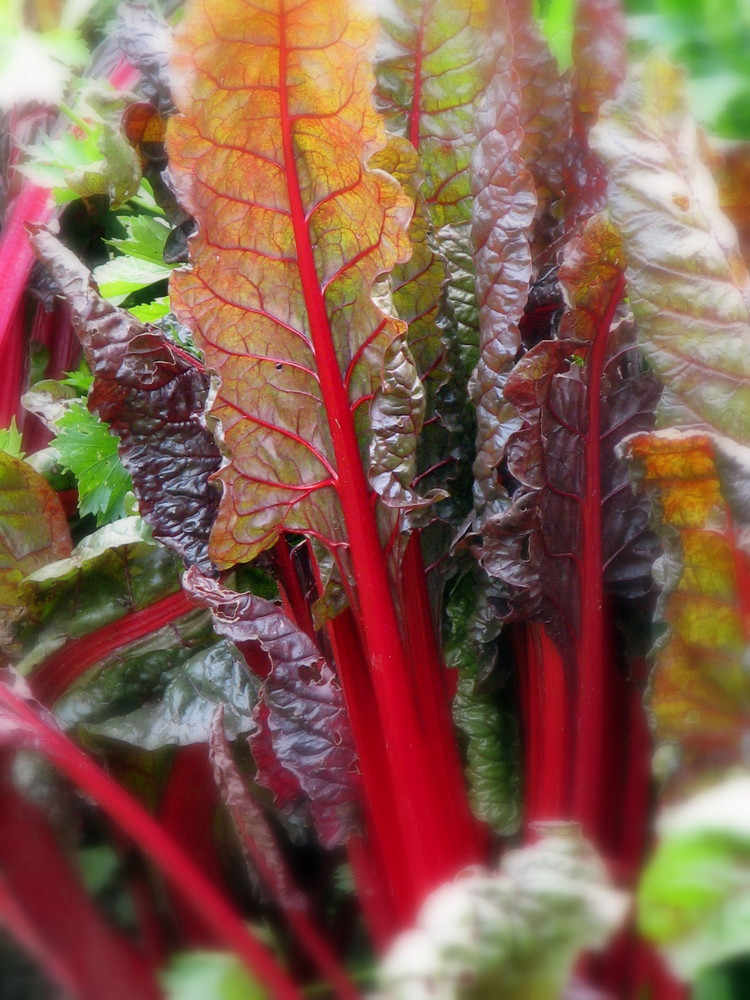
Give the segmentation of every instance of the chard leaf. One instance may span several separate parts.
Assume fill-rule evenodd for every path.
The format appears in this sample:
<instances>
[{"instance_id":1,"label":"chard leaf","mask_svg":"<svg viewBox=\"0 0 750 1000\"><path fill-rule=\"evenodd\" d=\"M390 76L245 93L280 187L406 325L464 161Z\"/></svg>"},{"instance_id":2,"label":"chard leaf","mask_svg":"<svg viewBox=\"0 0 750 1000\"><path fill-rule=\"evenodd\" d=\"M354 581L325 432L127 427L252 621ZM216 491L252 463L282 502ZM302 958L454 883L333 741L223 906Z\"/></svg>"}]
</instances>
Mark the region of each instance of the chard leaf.
<instances>
[{"instance_id":1,"label":"chard leaf","mask_svg":"<svg viewBox=\"0 0 750 1000\"><path fill-rule=\"evenodd\" d=\"M640 933L661 947L674 971L682 978L693 981L704 971L735 956L746 955L750 947L750 822L746 806L750 796L750 778L741 771L730 775L720 783L703 789L678 805L664 811L658 822L659 839L656 850L642 874L638 892L638 921Z\"/></svg>"},{"instance_id":2,"label":"chard leaf","mask_svg":"<svg viewBox=\"0 0 750 1000\"><path fill-rule=\"evenodd\" d=\"M532 14L531 5L522 0L512 0L508 5L513 30L512 51L513 66L519 78L516 89L519 101L519 118L523 136L519 152L523 161L533 177L536 189L537 209L533 228L529 237L536 273L552 260L550 244L559 222L563 189L563 167L570 126L569 86L558 70L556 61Z\"/></svg>"},{"instance_id":3,"label":"chard leaf","mask_svg":"<svg viewBox=\"0 0 750 1000\"><path fill-rule=\"evenodd\" d=\"M378 64L378 96L391 130L407 137L418 151L425 175L423 190L438 247L448 261L450 281L446 288L449 322L456 325L450 334L457 366L468 374L476 364L479 340L470 231L473 199L470 165L474 145L474 118L491 75L494 51L489 39L494 22L490 4L483 0L435 0L427 5L414 0L395 0L391 13L384 13Z\"/></svg>"},{"instance_id":4,"label":"chard leaf","mask_svg":"<svg viewBox=\"0 0 750 1000\"><path fill-rule=\"evenodd\" d=\"M174 111L170 93L168 63L172 40L172 31L165 21L155 11L140 4L122 3L117 6L117 44L129 63L141 72L140 87L147 101L154 105L163 116Z\"/></svg>"},{"instance_id":5,"label":"chard leaf","mask_svg":"<svg viewBox=\"0 0 750 1000\"><path fill-rule=\"evenodd\" d=\"M746 662L750 648L750 588L748 566L750 451L702 432L672 430L629 438L624 447L626 456L635 463L637 474L655 498L665 537L667 560L661 571L667 585L660 613L669 631L658 643L650 691L650 705L658 740L678 749L688 779L695 771L743 761L750 716L750 691Z\"/></svg>"},{"instance_id":6,"label":"chard leaf","mask_svg":"<svg viewBox=\"0 0 750 1000\"><path fill-rule=\"evenodd\" d=\"M13 616L13 609L19 606L19 586L24 577L51 562L69 556L72 546L66 516L56 494L39 473L24 461L5 452L0 452L0 611L3 627L0 637L6 642L5 626Z\"/></svg>"},{"instance_id":7,"label":"chard leaf","mask_svg":"<svg viewBox=\"0 0 750 1000\"><path fill-rule=\"evenodd\" d=\"M475 814L490 825L495 832L507 836L517 832L521 817L520 737L516 717L502 693L503 679L497 675L497 639L500 629L496 614L488 601L494 585L476 565L453 586L446 605L446 614L450 629L444 643L445 666L459 670L459 680L453 707L454 720L467 739L467 775L470 786L470 800Z\"/></svg>"},{"instance_id":8,"label":"chard leaf","mask_svg":"<svg viewBox=\"0 0 750 1000\"><path fill-rule=\"evenodd\" d=\"M399 936L379 969L382 988L379 1000L407 1000L439 990L446 996L475 1000L499 995L508 1000L555 1000L562 996L576 958L582 949L600 947L623 921L627 910L627 897L612 887L602 860L576 830L561 824L539 824L542 836L534 845L505 853L497 873L473 869L439 888L427 898L418 916L415 928Z\"/></svg>"},{"instance_id":9,"label":"chard leaf","mask_svg":"<svg viewBox=\"0 0 750 1000\"><path fill-rule=\"evenodd\" d=\"M590 133L603 103L616 97L626 76L626 48L627 38L625 18L619 0L578 0L572 49L574 69L571 99L571 133L565 158L564 176L566 193L565 218L568 229L603 209L607 203L607 174L602 161L590 142Z\"/></svg>"},{"instance_id":10,"label":"chard leaf","mask_svg":"<svg viewBox=\"0 0 750 1000\"><path fill-rule=\"evenodd\" d=\"M742 142L721 150L721 163L713 169L714 177L718 187L720 209L726 214L737 230L739 246L746 264L750 267L750 143Z\"/></svg>"},{"instance_id":11,"label":"chard leaf","mask_svg":"<svg viewBox=\"0 0 750 1000\"><path fill-rule=\"evenodd\" d=\"M74 474L78 483L79 509L80 515L94 514L99 525L118 520L126 515L126 499L133 486L130 477L119 460L117 438L110 433L109 427L88 410L82 402L72 402L56 421L57 435L52 442L60 457L60 466Z\"/></svg>"},{"instance_id":12,"label":"chard leaf","mask_svg":"<svg viewBox=\"0 0 750 1000\"><path fill-rule=\"evenodd\" d=\"M702 159L703 140L688 111L681 72L654 56L618 101L608 107L595 132L595 147L608 165L610 176L610 213L621 233L628 262L627 276L630 299L638 324L640 342L652 368L665 385L660 412L663 426L705 426L742 443L750 443L750 330L749 319L750 279L738 249L736 233L719 208L716 187Z\"/></svg>"},{"instance_id":13,"label":"chard leaf","mask_svg":"<svg viewBox=\"0 0 750 1000\"><path fill-rule=\"evenodd\" d=\"M368 15L337 0L320 14L321 0L309 0L293 10L238 8L225 0L205 0L192 6L178 29L173 60L173 95L182 114L169 120L170 171L183 205L200 224L190 243L193 269L174 272L171 288L176 315L195 332L197 344L221 379L211 414L220 421L229 460L219 473L224 489L209 551L220 568L249 560L274 543L282 530L314 534L336 546L344 541L343 523L361 519L364 492L360 459L373 446L370 477L389 505L409 508L421 503L410 488L423 403L421 387L404 344L404 326L372 302L374 280L408 257L409 202L392 177L364 167L369 156L386 142L383 127L371 104L368 56L376 30ZM270 80L266 70L272 52L278 69Z\"/></svg>"},{"instance_id":14,"label":"chard leaf","mask_svg":"<svg viewBox=\"0 0 750 1000\"><path fill-rule=\"evenodd\" d=\"M528 232L535 219L537 204L534 180L520 153L523 137L519 116L519 77L512 64L512 44L506 10L505 23L498 25L495 43L498 54L497 67L476 117L478 143L472 162L474 200L472 237L476 250L476 289L481 337L479 362L470 386L477 413L477 456L474 464L475 496L480 511L506 496L497 473L509 434L517 427L517 420L503 393L504 384L521 345L518 327L526 301L532 269Z\"/></svg>"},{"instance_id":15,"label":"chard leaf","mask_svg":"<svg viewBox=\"0 0 750 1000\"><path fill-rule=\"evenodd\" d=\"M652 427L660 387L654 378L641 371L632 322L622 321L609 329L623 290L624 259L617 234L602 216L596 216L569 246L561 273L570 310L563 330L571 339L541 342L520 359L504 390L523 421L507 445L508 468L521 484L508 510L486 521L483 563L489 572L509 585L512 613L541 618L565 650L580 661L592 656L592 641L599 627L583 608L601 607L601 600L590 595L605 588L633 598L651 590L651 564L657 550L655 536L648 528L647 503L632 491L626 470L617 457L616 446L628 433Z\"/></svg>"},{"instance_id":16,"label":"chard leaf","mask_svg":"<svg viewBox=\"0 0 750 1000\"><path fill-rule=\"evenodd\" d=\"M31 238L38 256L49 268L71 307L72 321L96 380L89 396L89 407L111 426L120 439L120 458L132 478L141 515L150 523L155 537L174 549L188 564L196 563L210 569L206 548L219 497L208 479L221 462L218 448L204 423L203 414L209 378L196 360L127 312L109 304L98 295L86 267L47 231L36 227Z\"/></svg>"},{"instance_id":17,"label":"chard leaf","mask_svg":"<svg viewBox=\"0 0 750 1000\"><path fill-rule=\"evenodd\" d=\"M249 737L258 768L257 782L273 790L279 806L289 808L295 801L295 785L309 799L311 816L321 843L328 848L344 842L355 828L357 804L360 796L360 780L349 723L336 677L311 640L288 619L275 604L249 593L237 594L192 568L185 574L185 585L191 595L213 611L215 630L237 644L258 643L270 661L270 672L261 685L255 717L260 723L260 732Z\"/></svg>"},{"instance_id":18,"label":"chard leaf","mask_svg":"<svg viewBox=\"0 0 750 1000\"><path fill-rule=\"evenodd\" d=\"M25 579L19 592L27 615L17 631L18 667L29 675L32 688L48 704L54 704L56 717L65 726L83 725L93 732L147 749L206 741L217 704L225 704L227 731L230 738L253 729L254 689L238 652L214 634L208 612L192 606L179 589L180 560L152 540L141 519L131 518L100 529L83 541L69 558L52 563Z\"/></svg>"}]
</instances>

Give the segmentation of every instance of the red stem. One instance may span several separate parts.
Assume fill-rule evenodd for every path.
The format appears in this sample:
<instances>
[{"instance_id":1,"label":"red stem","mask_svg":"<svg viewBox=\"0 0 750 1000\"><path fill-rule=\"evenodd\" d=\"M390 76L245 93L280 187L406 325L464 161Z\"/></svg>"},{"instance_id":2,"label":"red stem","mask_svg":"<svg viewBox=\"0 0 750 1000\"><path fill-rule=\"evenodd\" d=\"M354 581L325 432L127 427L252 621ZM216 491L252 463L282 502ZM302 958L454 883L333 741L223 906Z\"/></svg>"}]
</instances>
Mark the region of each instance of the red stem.
<instances>
[{"instance_id":1,"label":"red stem","mask_svg":"<svg viewBox=\"0 0 750 1000\"><path fill-rule=\"evenodd\" d=\"M336 462L336 484L348 537L365 648L384 735L383 761L399 791L391 836L402 840L420 897L426 895L440 881L456 871L473 852L469 844L458 855L440 820L447 802L455 801L464 789L449 788L433 769L432 749L422 737L419 712L409 680L409 670L380 541L344 381L339 367L303 204L295 148L287 76L286 12L283 5L279 17L280 114L286 179L302 289L310 324L311 336Z\"/></svg>"},{"instance_id":2,"label":"red stem","mask_svg":"<svg viewBox=\"0 0 750 1000\"><path fill-rule=\"evenodd\" d=\"M569 691L563 661L558 649L541 625L527 625L520 634L515 632L516 656L522 667L519 672L525 732L524 749L527 765L525 808L526 839L532 839L530 823L570 817L569 791L572 760L572 714Z\"/></svg>"},{"instance_id":3,"label":"red stem","mask_svg":"<svg viewBox=\"0 0 750 1000\"><path fill-rule=\"evenodd\" d=\"M143 808L79 748L37 714L28 702L5 685L0 685L0 702L16 716L25 731L27 745L49 757L70 780L101 807L152 859L175 888L189 900L199 914L214 927L218 939L237 955L251 973L272 991L272 996L281 1000L301 1000L302 994L271 954L247 929L244 923L231 906L175 842Z\"/></svg>"},{"instance_id":4,"label":"red stem","mask_svg":"<svg viewBox=\"0 0 750 1000\"><path fill-rule=\"evenodd\" d=\"M73 640L45 660L34 672L29 682L36 696L45 704L51 705L89 668L120 648L162 628L170 622L194 610L195 606L181 590L140 610L130 612L121 618L79 639Z\"/></svg>"},{"instance_id":5,"label":"red stem","mask_svg":"<svg viewBox=\"0 0 750 1000\"><path fill-rule=\"evenodd\" d=\"M581 538L582 565L581 574L581 621L576 653L575 680L578 695L577 712L577 733L573 777L573 817L582 824L583 832L600 844L606 818L603 814L606 801L606 740L608 733L609 674L615 668L608 647L608 636L604 605L602 534L601 460L601 388L611 324L625 289L625 277L620 273L606 310L599 323L588 360L588 421L585 445L585 488L581 512L582 523Z\"/></svg>"}]
</instances>

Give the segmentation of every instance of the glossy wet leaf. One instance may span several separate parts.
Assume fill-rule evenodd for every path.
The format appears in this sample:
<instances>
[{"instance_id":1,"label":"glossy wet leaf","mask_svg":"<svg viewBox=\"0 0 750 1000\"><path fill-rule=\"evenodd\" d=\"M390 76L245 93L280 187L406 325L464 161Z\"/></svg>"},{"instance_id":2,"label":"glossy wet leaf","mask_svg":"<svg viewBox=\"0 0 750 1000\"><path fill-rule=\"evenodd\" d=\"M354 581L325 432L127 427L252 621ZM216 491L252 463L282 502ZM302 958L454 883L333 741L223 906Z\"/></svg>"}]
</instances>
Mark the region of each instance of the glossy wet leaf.
<instances>
[{"instance_id":1,"label":"glossy wet leaf","mask_svg":"<svg viewBox=\"0 0 750 1000\"><path fill-rule=\"evenodd\" d=\"M249 737L258 767L258 782L270 788L282 805L293 805L296 785L310 800L310 813L322 845L329 847L344 842L356 827L356 815L360 792L360 779L343 697L335 675L309 637L293 624L275 604L249 593L235 593L191 567L184 580L189 593L213 612L215 630L235 642L258 644L270 661L270 672L260 687L256 718L260 723L259 734Z\"/></svg>"},{"instance_id":2,"label":"glossy wet leaf","mask_svg":"<svg viewBox=\"0 0 750 1000\"><path fill-rule=\"evenodd\" d=\"M207 541L218 503L218 495L209 478L221 463L218 447L205 425L204 411L209 379L201 364L158 332L100 297L85 266L47 231L40 229L31 237L37 253L51 271L71 307L73 323L96 381L89 395L89 407L100 415L120 437L120 458L132 477L140 511L159 540L172 547L189 564L198 563L208 570Z\"/></svg>"},{"instance_id":3,"label":"glossy wet leaf","mask_svg":"<svg viewBox=\"0 0 750 1000\"><path fill-rule=\"evenodd\" d=\"M477 455L474 466L476 504L480 512L507 498L497 473L508 437L518 426L517 416L502 392L521 345L518 325L524 310L532 272L532 261L529 234L537 210L536 185L520 153L525 133L521 127L519 78L512 61L511 28L506 11L505 22L498 25L496 70L476 114L477 147L472 158L473 217L472 238L475 249L476 289L480 331L480 357L470 385L477 416Z\"/></svg>"}]
</instances>

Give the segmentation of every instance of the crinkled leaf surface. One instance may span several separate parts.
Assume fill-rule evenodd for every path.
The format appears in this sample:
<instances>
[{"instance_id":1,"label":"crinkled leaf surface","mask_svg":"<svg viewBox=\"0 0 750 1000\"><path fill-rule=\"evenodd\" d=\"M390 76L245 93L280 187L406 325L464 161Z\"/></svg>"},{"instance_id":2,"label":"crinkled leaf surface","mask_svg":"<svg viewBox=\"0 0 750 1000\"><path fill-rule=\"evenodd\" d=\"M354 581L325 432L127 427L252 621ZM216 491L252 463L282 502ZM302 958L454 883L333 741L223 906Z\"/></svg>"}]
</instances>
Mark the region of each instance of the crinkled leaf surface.
<instances>
[{"instance_id":1,"label":"crinkled leaf surface","mask_svg":"<svg viewBox=\"0 0 750 1000\"><path fill-rule=\"evenodd\" d=\"M626 442L625 453L635 464L638 475L655 496L666 539L668 561L664 569L668 587L661 615L670 631L658 644L651 686L650 706L659 739L679 746L688 780L695 771L744 760L744 747L750 722L750 690L746 663L750 650L750 576L748 572L750 461L749 451L700 432L665 431L650 435L639 435Z\"/></svg>"},{"instance_id":2,"label":"crinkled leaf surface","mask_svg":"<svg viewBox=\"0 0 750 1000\"><path fill-rule=\"evenodd\" d=\"M424 4L414 0L398 0L383 17L378 59L378 96L392 130L409 138L418 152L426 176L423 191L438 246L449 262L450 284L446 290L455 346L463 357L462 367L469 373L477 362L478 332L470 227L472 214L471 157L475 144L474 117L492 73L492 63L495 53L489 37L494 23L491 5L485 0L430 0Z\"/></svg>"},{"instance_id":3,"label":"crinkled leaf surface","mask_svg":"<svg viewBox=\"0 0 750 1000\"><path fill-rule=\"evenodd\" d=\"M736 956L746 955L750 946L750 818L747 807L750 796L750 778L741 771L701 791L664 813L659 822L659 839L656 850L642 874L638 892L638 922L640 932L659 946L678 975L692 981L704 970Z\"/></svg>"},{"instance_id":4,"label":"crinkled leaf surface","mask_svg":"<svg viewBox=\"0 0 750 1000\"><path fill-rule=\"evenodd\" d=\"M510 835L518 829L521 816L520 736L516 716L502 693L503 679L496 674L498 654L496 641L500 628L495 612L487 599L494 585L476 565L454 585L447 600L446 613L450 628L444 643L445 665L460 672L453 708L454 721L467 739L467 775L470 785L470 799L475 813L501 835Z\"/></svg>"},{"instance_id":5,"label":"crinkled leaf surface","mask_svg":"<svg viewBox=\"0 0 750 1000\"><path fill-rule=\"evenodd\" d=\"M536 272L542 264L550 263L552 234L559 224L560 204L563 192L563 167L569 130L568 84L558 70L556 61L532 13L532 6L524 0L510 0L508 8L513 28L512 58L514 71L518 74L519 118L523 133L520 154L535 183L537 203L534 225L529 238Z\"/></svg>"},{"instance_id":6,"label":"crinkled leaf surface","mask_svg":"<svg viewBox=\"0 0 750 1000\"><path fill-rule=\"evenodd\" d=\"M24 577L50 562L67 557L70 553L72 545L66 517L58 497L40 474L24 461L0 451L0 612L4 620L19 603L19 586Z\"/></svg>"},{"instance_id":7,"label":"crinkled leaf surface","mask_svg":"<svg viewBox=\"0 0 750 1000\"><path fill-rule=\"evenodd\" d=\"M619 0L580 0L576 7L573 49L574 72L571 99L571 132L564 160L565 202L565 221L569 229L604 208L607 203L607 172L602 161L590 143L590 132L604 103L617 95L626 75L626 45L627 39L625 19Z\"/></svg>"},{"instance_id":8,"label":"crinkled leaf surface","mask_svg":"<svg viewBox=\"0 0 750 1000\"><path fill-rule=\"evenodd\" d=\"M632 322L622 321L610 329L623 288L624 261L618 236L602 217L595 217L568 249L562 275L570 309L564 324L568 339L541 342L521 359L507 382L506 395L521 416L522 426L510 439L507 450L509 471L521 482L510 509L486 522L484 564L490 573L509 584L512 606L520 615L538 614L569 651L579 647L585 634L589 642L594 631L584 609L596 604L589 592L595 586L600 593L603 573L606 588L628 596L637 596L651 589L651 563L657 551L655 534L648 530L648 504L633 492L624 466L618 459L615 446L629 433L652 427L660 388L654 378L641 370Z\"/></svg>"},{"instance_id":9,"label":"crinkled leaf surface","mask_svg":"<svg viewBox=\"0 0 750 1000\"><path fill-rule=\"evenodd\" d=\"M523 137L519 114L520 97L519 78L512 64L511 28L505 11L505 22L498 25L495 42L498 54L497 67L476 117L478 144L472 160L472 179L474 196L472 237L476 252L476 290L480 330L480 359L470 387L477 414L477 456L474 464L475 492L480 510L507 494L499 481L498 470L509 435L519 424L502 391L521 344L518 324L523 313L533 268L528 233L535 219L537 204L534 180L520 153Z\"/></svg>"},{"instance_id":10,"label":"crinkled leaf surface","mask_svg":"<svg viewBox=\"0 0 750 1000\"><path fill-rule=\"evenodd\" d=\"M627 275L630 300L638 323L640 343L653 369L665 385L660 420L667 426L706 426L741 443L750 443L750 330L748 310L750 280L737 246L737 234L720 209L716 186L701 156L703 144L688 109L681 72L654 56L620 99L608 107L595 131L594 146L607 163L611 179L609 207L614 222L622 234L628 265Z\"/></svg>"},{"instance_id":11,"label":"crinkled leaf surface","mask_svg":"<svg viewBox=\"0 0 750 1000\"><path fill-rule=\"evenodd\" d=\"M271 669L260 689L256 716L262 723L258 739L258 781L276 793L278 779L284 783L277 798L280 805L290 805L296 783L310 800L310 813L322 844L329 847L344 842L354 829L360 782L352 738L340 688L333 672L310 639L291 622L274 603L247 593L234 593L192 567L185 577L187 590L213 612L216 631L237 643L253 642L260 645L270 659ZM250 736L251 747L255 752L256 736ZM270 749L264 735L264 729L270 737Z\"/></svg>"},{"instance_id":12,"label":"crinkled leaf surface","mask_svg":"<svg viewBox=\"0 0 750 1000\"><path fill-rule=\"evenodd\" d=\"M170 114L174 109L170 93L168 63L172 37L171 30L163 18L158 16L155 11L141 4L121 3L117 9L117 44L129 63L141 72L140 86L146 98L163 114Z\"/></svg>"},{"instance_id":13,"label":"crinkled leaf surface","mask_svg":"<svg viewBox=\"0 0 750 1000\"><path fill-rule=\"evenodd\" d=\"M221 423L229 461L219 474L225 489L211 543L212 556L221 567L248 560L274 542L282 528L315 534L335 544L343 541L338 489L352 471L356 448L366 455L375 430L371 475L388 502L398 507L414 501L408 488L423 404L421 386L403 344L404 326L373 304L372 287L376 277L407 258L410 202L390 176L365 168L368 156L386 143L383 126L372 105L369 57L376 29L368 14L339 0L305 0L259 8L217 0L192 5L178 30L173 61L173 91L181 114L169 120L170 172L184 207L196 217L200 228L191 241L192 269L174 273L171 288L177 315L195 332L197 344L221 380L212 413Z\"/></svg>"},{"instance_id":14,"label":"crinkled leaf surface","mask_svg":"<svg viewBox=\"0 0 750 1000\"><path fill-rule=\"evenodd\" d=\"M157 538L175 550L188 564L196 563L208 570L207 542L218 504L218 495L208 478L220 465L219 450L206 426L203 415L209 378L197 362L154 329L145 326L127 312L113 306L99 296L84 265L48 232L38 228L31 239L38 255L49 268L71 307L74 326L95 379L88 403L119 436L121 461L132 477L141 512Z\"/></svg>"},{"instance_id":15,"label":"crinkled leaf surface","mask_svg":"<svg viewBox=\"0 0 750 1000\"><path fill-rule=\"evenodd\" d=\"M141 519L131 518L107 526L87 537L68 559L56 561L29 577L20 588L26 616L17 633L21 669L30 676L31 686L47 704L54 703L56 716L64 726L85 725L92 731L148 749L165 745L206 742L217 704L226 704L227 733L232 737L253 728L254 690L239 653L213 633L208 612L191 606L180 592L180 560L152 540Z\"/></svg>"}]
</instances>

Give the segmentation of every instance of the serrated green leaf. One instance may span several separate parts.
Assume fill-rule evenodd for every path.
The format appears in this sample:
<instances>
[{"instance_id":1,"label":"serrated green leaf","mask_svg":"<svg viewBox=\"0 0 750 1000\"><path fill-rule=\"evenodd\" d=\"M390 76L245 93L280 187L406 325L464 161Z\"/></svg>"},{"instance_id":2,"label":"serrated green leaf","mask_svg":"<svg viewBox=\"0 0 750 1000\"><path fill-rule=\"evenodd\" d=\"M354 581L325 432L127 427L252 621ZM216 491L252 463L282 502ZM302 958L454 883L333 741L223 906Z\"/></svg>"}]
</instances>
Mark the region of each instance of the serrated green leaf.
<instances>
[{"instance_id":1,"label":"serrated green leaf","mask_svg":"<svg viewBox=\"0 0 750 1000\"><path fill-rule=\"evenodd\" d=\"M26 456L22 449L22 436L17 426L15 418L13 416L9 427L0 429L0 451L18 459L22 459Z\"/></svg>"},{"instance_id":2,"label":"serrated green leaf","mask_svg":"<svg viewBox=\"0 0 750 1000\"><path fill-rule=\"evenodd\" d=\"M156 299L152 302L131 307L128 311L137 319L143 323L155 323L169 314L170 310L170 305L168 296L164 296Z\"/></svg>"},{"instance_id":3,"label":"serrated green leaf","mask_svg":"<svg viewBox=\"0 0 750 1000\"><path fill-rule=\"evenodd\" d=\"M116 257L94 269L93 275L99 287L101 295L116 305L120 304L132 293L169 278L173 268L164 264L158 264L123 255Z\"/></svg>"},{"instance_id":4,"label":"serrated green leaf","mask_svg":"<svg viewBox=\"0 0 750 1000\"><path fill-rule=\"evenodd\" d=\"M131 479L119 460L117 439L111 435L108 426L89 411L82 402L73 402L57 423L58 432L53 444L59 453L61 466L74 474L78 482L79 498L79 510L81 515L94 514L100 526L126 516L126 495L133 490Z\"/></svg>"},{"instance_id":5,"label":"serrated green leaf","mask_svg":"<svg viewBox=\"0 0 750 1000\"><path fill-rule=\"evenodd\" d=\"M218 1000L268 1000L266 991L256 982L251 979L245 968L234 955L217 952L194 952L173 958L171 965L161 976L167 1000Z\"/></svg>"},{"instance_id":6,"label":"serrated green leaf","mask_svg":"<svg viewBox=\"0 0 750 1000\"><path fill-rule=\"evenodd\" d=\"M118 220L127 232L126 238L115 238L105 241L126 256L164 267L163 252L166 241L170 231L170 225L161 218L142 215L131 217L118 216Z\"/></svg>"}]
</instances>

